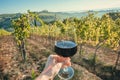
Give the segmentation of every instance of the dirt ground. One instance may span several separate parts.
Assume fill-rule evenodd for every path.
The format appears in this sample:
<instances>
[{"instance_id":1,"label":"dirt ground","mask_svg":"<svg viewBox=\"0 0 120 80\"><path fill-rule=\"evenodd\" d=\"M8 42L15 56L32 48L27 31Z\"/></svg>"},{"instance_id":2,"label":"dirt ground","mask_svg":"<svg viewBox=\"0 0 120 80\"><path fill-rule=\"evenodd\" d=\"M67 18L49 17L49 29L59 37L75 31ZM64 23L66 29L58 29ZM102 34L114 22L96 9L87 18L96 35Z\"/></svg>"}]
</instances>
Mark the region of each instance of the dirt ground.
<instances>
[{"instance_id":1,"label":"dirt ground","mask_svg":"<svg viewBox=\"0 0 120 80\"><path fill-rule=\"evenodd\" d=\"M36 78L39 75L43 69L48 56L51 54L55 54L54 51L54 43L55 39L54 38L46 37L48 38L41 36L35 35L31 35L29 39L27 39L26 43L27 59L25 63L22 60L21 53L20 53L13 36L9 35L11 36L0 36L0 80L24 80L24 78L26 75L30 76L34 74ZM94 47L84 46L83 45L83 49L82 58L79 53L79 48L77 54L71 58L72 60L72 66L75 70L75 74L72 80L103 80L100 78L101 76L101 68L105 69L104 68L103 66L113 66L115 63L117 56L118 55L113 52L109 52L109 55L107 51L103 51L103 48L102 50L98 50L97 54L97 58L99 64L100 63L102 64L99 66L97 66L96 71L98 72L97 74L93 74L91 70L91 67L89 63L89 59L91 59L91 55L93 54L95 49ZM107 74L109 74L109 71L108 73L104 72L102 75ZM55 78L55 80L60 80L57 78ZM112 80L110 79L105 79L108 80Z\"/></svg>"}]
</instances>

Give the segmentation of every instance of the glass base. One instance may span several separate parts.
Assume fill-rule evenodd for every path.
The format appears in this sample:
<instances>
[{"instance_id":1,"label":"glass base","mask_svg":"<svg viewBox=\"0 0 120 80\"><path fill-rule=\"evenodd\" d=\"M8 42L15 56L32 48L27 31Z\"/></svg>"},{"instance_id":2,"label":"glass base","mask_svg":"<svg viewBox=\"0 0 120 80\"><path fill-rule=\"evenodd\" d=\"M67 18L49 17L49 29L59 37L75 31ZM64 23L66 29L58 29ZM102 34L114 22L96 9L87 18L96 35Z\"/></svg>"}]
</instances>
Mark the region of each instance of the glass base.
<instances>
[{"instance_id":1,"label":"glass base","mask_svg":"<svg viewBox=\"0 0 120 80\"><path fill-rule=\"evenodd\" d=\"M58 74L59 78L63 80L68 80L72 78L74 74L74 71L72 67L68 67L60 69L59 73Z\"/></svg>"}]
</instances>

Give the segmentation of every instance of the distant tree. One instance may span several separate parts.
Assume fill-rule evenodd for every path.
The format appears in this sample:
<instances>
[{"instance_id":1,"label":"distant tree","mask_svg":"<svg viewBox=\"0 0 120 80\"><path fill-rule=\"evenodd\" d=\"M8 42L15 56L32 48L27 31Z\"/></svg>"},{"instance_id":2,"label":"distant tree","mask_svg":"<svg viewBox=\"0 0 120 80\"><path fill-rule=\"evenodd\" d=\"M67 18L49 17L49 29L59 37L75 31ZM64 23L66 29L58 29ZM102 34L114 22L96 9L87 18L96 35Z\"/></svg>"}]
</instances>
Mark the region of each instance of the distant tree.
<instances>
[{"instance_id":1,"label":"distant tree","mask_svg":"<svg viewBox=\"0 0 120 80\"><path fill-rule=\"evenodd\" d=\"M43 10L40 12L48 13L48 10Z\"/></svg>"},{"instance_id":2,"label":"distant tree","mask_svg":"<svg viewBox=\"0 0 120 80\"><path fill-rule=\"evenodd\" d=\"M113 13L108 13L108 14L113 20L117 20L115 19L120 18L120 12L111 12Z\"/></svg>"}]
</instances>

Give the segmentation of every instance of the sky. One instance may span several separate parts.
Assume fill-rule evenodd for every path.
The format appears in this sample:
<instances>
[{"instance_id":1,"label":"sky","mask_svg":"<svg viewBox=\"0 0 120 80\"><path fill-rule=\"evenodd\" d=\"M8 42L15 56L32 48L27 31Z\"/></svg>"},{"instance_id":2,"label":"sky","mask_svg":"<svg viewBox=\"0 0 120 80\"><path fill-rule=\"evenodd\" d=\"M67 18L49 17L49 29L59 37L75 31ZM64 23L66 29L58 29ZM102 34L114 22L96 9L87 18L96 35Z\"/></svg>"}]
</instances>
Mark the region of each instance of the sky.
<instances>
[{"instance_id":1,"label":"sky","mask_svg":"<svg viewBox=\"0 0 120 80\"><path fill-rule=\"evenodd\" d=\"M120 0L0 0L0 14L7 13L23 13L28 11L26 10L35 11L39 11L46 10L54 12L67 11L73 11L88 10L101 9L110 8L114 8L119 7L120 9Z\"/></svg>"}]
</instances>

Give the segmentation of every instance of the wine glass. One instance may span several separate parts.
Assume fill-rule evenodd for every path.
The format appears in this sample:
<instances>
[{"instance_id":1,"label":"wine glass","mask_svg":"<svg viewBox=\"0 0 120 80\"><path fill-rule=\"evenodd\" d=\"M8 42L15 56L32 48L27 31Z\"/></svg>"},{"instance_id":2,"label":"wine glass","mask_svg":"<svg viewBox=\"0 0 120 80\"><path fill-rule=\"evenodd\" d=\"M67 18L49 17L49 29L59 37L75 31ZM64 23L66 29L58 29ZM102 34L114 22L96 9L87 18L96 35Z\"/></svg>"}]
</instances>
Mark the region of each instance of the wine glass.
<instances>
[{"instance_id":1,"label":"wine glass","mask_svg":"<svg viewBox=\"0 0 120 80\"><path fill-rule=\"evenodd\" d=\"M68 40L63 40L55 42L55 51L57 55L64 57L70 57L74 55L77 51L77 44L75 42ZM60 70L58 74L59 77L64 80L68 80L72 78L74 74L74 72L73 68L69 66L69 67L64 68L60 69Z\"/></svg>"}]
</instances>

